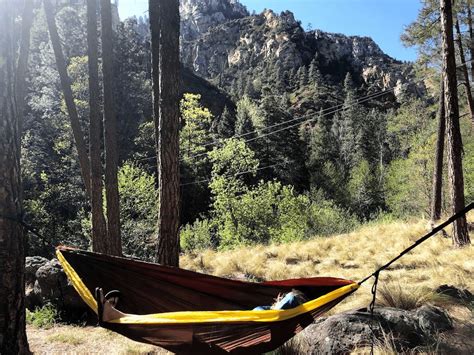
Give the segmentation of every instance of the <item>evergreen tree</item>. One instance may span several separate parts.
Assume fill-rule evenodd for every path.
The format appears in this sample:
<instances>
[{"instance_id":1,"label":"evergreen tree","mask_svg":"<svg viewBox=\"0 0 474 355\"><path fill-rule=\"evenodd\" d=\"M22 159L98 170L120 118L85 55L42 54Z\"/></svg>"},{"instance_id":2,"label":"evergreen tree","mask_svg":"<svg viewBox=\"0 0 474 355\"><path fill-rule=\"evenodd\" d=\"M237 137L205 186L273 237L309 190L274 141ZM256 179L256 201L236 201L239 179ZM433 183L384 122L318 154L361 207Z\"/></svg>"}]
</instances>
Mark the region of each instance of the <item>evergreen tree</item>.
<instances>
[{"instance_id":1,"label":"evergreen tree","mask_svg":"<svg viewBox=\"0 0 474 355\"><path fill-rule=\"evenodd\" d=\"M152 66L153 110L157 151L157 161L159 169L159 206L157 260L161 264L173 266L178 266L179 262L180 189L179 176L179 87L180 73L179 50L179 32L180 20L178 0L169 0L153 1L149 0L152 59Z\"/></svg>"},{"instance_id":2,"label":"evergreen tree","mask_svg":"<svg viewBox=\"0 0 474 355\"><path fill-rule=\"evenodd\" d=\"M217 132L219 137L221 137L228 138L233 136L234 134L234 130L235 118L231 113L227 106L225 106L223 111L217 122Z\"/></svg>"}]
</instances>

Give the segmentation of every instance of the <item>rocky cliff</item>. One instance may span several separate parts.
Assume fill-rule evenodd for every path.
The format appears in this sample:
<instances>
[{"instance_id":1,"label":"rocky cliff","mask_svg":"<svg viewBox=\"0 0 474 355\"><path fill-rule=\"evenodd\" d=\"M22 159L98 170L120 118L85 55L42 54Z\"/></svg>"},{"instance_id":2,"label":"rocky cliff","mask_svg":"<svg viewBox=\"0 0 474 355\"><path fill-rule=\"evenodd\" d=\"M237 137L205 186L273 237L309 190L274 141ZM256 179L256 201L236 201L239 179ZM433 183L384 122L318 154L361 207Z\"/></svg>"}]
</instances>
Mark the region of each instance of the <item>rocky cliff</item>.
<instances>
[{"instance_id":1,"label":"rocky cliff","mask_svg":"<svg viewBox=\"0 0 474 355\"><path fill-rule=\"evenodd\" d=\"M400 62L385 54L371 38L329 33L318 30L306 32L290 11L277 14L270 10L251 15L237 0L182 0L181 12L182 20L182 59L185 65L193 69L196 73L227 90L242 94L245 87L252 86L257 92L266 84L264 75L268 78L271 74L283 83L279 87L288 87L288 75L295 74L301 68L307 71L312 63L330 84L335 85L341 84L346 74L351 73L358 86L367 91L383 90L395 87L395 96L401 95L408 86L412 93L423 91L423 86L413 84L413 70L410 64ZM274 77L271 84L275 84Z\"/></svg>"}]
</instances>

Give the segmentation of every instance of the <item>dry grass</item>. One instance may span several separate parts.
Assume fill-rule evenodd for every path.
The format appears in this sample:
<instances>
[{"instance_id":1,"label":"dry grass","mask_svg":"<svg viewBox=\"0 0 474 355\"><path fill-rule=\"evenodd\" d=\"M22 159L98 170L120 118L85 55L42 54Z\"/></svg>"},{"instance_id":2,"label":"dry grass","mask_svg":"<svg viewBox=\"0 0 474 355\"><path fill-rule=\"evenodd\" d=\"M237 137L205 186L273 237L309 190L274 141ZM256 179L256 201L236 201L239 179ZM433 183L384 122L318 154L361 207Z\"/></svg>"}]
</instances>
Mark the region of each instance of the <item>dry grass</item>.
<instances>
[{"instance_id":1,"label":"dry grass","mask_svg":"<svg viewBox=\"0 0 474 355\"><path fill-rule=\"evenodd\" d=\"M330 276L356 280L361 279L392 258L426 232L427 221L415 221L409 223L399 222L367 225L352 233L328 238L315 238L309 241L282 245L261 246L224 252L206 251L198 255L186 255L181 258L181 267L220 276L243 278L254 281L316 276ZM379 304L408 308L412 308L427 301L438 303L443 300L432 296L432 290L444 283L463 288L474 289L474 246L458 249L452 247L450 239L443 238L439 235L426 242L381 275L380 283ZM32 352L39 354L170 354L159 348L137 343L101 328L89 327L57 326L46 330L28 326L28 336ZM465 307L447 305L457 324L454 331L443 333L443 341L454 345L454 349L470 349L474 348L472 313ZM370 282L339 306L334 312L367 306L371 300ZM299 354L304 346L296 338L272 354ZM376 347L376 354L395 354L393 340L387 335L386 339ZM358 349L354 353L368 353L368 349ZM424 353L433 353L430 349L419 350ZM474 213L468 220L474 220Z\"/></svg>"},{"instance_id":2,"label":"dry grass","mask_svg":"<svg viewBox=\"0 0 474 355\"><path fill-rule=\"evenodd\" d=\"M42 329L31 326L27 326L27 332L30 348L34 354L56 355L71 354L138 354L157 355L172 354L160 348L135 342L117 334L101 328L95 327L81 327L60 325L47 329Z\"/></svg>"},{"instance_id":3,"label":"dry grass","mask_svg":"<svg viewBox=\"0 0 474 355\"><path fill-rule=\"evenodd\" d=\"M369 224L352 233L330 237L316 237L312 240L282 245L259 246L222 252L206 251L198 255L184 255L181 259L181 267L215 275L234 278L246 278L250 280L273 280L291 278L319 276L330 276L356 280L360 280L397 255L421 236L426 233L428 224L426 220L407 222L377 223ZM439 234L424 243L396 263L388 270L381 273L379 285L392 290L399 286L400 299L392 302L402 302L404 296L412 294L416 300L415 304L419 304L425 298L429 300L433 299L426 290L432 290L443 284L449 284L458 287L474 290L474 282L472 276L474 272L474 247L453 248L450 239L444 238ZM356 308L367 305L371 299L370 290L370 280L358 292L343 303L337 310ZM468 216L469 221L474 221L474 213Z\"/></svg>"}]
</instances>

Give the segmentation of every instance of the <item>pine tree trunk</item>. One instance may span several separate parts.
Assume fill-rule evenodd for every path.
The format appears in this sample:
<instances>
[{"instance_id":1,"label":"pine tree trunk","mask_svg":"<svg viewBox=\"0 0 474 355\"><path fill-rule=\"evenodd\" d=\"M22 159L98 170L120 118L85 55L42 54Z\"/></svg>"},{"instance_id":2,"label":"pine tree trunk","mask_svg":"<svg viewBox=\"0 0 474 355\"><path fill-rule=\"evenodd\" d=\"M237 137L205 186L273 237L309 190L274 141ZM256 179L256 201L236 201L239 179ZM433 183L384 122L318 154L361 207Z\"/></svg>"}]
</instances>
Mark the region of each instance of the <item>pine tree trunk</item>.
<instances>
[{"instance_id":1,"label":"pine tree trunk","mask_svg":"<svg viewBox=\"0 0 474 355\"><path fill-rule=\"evenodd\" d=\"M22 218L23 211L22 202L22 189L20 163L20 137L18 117L16 111L15 100L15 68L13 36L14 21L13 0L0 0L0 142L0 354L8 355L19 354L29 354L29 349L26 334L25 307L24 300L25 288L24 284L25 256L25 237L21 224L13 220Z\"/></svg>"},{"instance_id":2,"label":"pine tree trunk","mask_svg":"<svg viewBox=\"0 0 474 355\"><path fill-rule=\"evenodd\" d=\"M467 100L472 122L474 123L474 102L472 96L470 83L468 69L466 64L464 52L462 42L462 38L458 19L456 17L455 27L457 35L457 40L459 52L460 59L462 64L461 68L464 78L464 85L465 87Z\"/></svg>"},{"instance_id":3,"label":"pine tree trunk","mask_svg":"<svg viewBox=\"0 0 474 355\"><path fill-rule=\"evenodd\" d=\"M34 0L24 0L24 10L22 16L22 28L21 39L16 75L16 95L17 111L19 127L18 131L21 136L22 133L24 109L26 101L25 99L26 91L26 79L30 47L30 35L33 19Z\"/></svg>"},{"instance_id":4,"label":"pine tree trunk","mask_svg":"<svg viewBox=\"0 0 474 355\"><path fill-rule=\"evenodd\" d=\"M120 223L120 212L118 182L118 158L117 129L114 94L114 66L113 43L112 14L110 0L101 0L102 51L103 61L102 60L103 78L104 115L105 157L105 184L107 208L107 242L108 254L113 255L122 255Z\"/></svg>"},{"instance_id":5,"label":"pine tree trunk","mask_svg":"<svg viewBox=\"0 0 474 355\"><path fill-rule=\"evenodd\" d=\"M455 55L453 36L453 20L451 0L440 0L442 33L443 73L443 77L445 90L444 101L445 99L447 141L448 171L452 209L453 214L459 212L465 207L464 194L464 188L462 164L462 144L459 120L459 112L457 92L457 85ZM470 244L465 215L453 223L453 242L455 246L462 246Z\"/></svg>"},{"instance_id":6,"label":"pine tree trunk","mask_svg":"<svg viewBox=\"0 0 474 355\"><path fill-rule=\"evenodd\" d=\"M474 59L474 35L472 19L471 0L467 0L467 16L468 28L470 43L469 47L470 53L470 57L471 61L470 65L471 73L471 79L474 80L474 62L472 62Z\"/></svg>"},{"instance_id":7,"label":"pine tree trunk","mask_svg":"<svg viewBox=\"0 0 474 355\"><path fill-rule=\"evenodd\" d=\"M180 212L179 201L180 197L179 184L179 90L180 71L179 50L179 0L149 0L152 53L152 69L154 120L157 143L157 157L159 173L159 207L157 260L160 264L178 266L179 262L179 224Z\"/></svg>"},{"instance_id":8,"label":"pine tree trunk","mask_svg":"<svg viewBox=\"0 0 474 355\"><path fill-rule=\"evenodd\" d=\"M444 148L445 134L446 129L445 122L444 84L443 80L441 80L439 101L438 120L438 132L436 149L435 160L435 164L433 178L433 191L432 196L431 217L431 221L435 222L441 218L442 200L442 181Z\"/></svg>"},{"instance_id":9,"label":"pine tree trunk","mask_svg":"<svg viewBox=\"0 0 474 355\"><path fill-rule=\"evenodd\" d=\"M91 194L90 191L90 164L83 132L81 128L76 106L74 101L73 94L71 87L71 82L67 72L67 66L61 46L60 38L58 34L57 26L55 21L53 8L51 4L50 0L44 0L43 3L50 36L55 56L57 68L59 73L61 85L66 105L77 150L82 177L85 185L87 195L90 199Z\"/></svg>"},{"instance_id":10,"label":"pine tree trunk","mask_svg":"<svg viewBox=\"0 0 474 355\"><path fill-rule=\"evenodd\" d=\"M103 196L101 152L101 122L100 99L100 91L98 67L98 42L97 19L97 0L87 0L87 31L88 53L89 85L89 96L90 118L89 130L91 177L91 199L92 221L92 248L94 252L107 253L107 231L103 208Z\"/></svg>"}]
</instances>

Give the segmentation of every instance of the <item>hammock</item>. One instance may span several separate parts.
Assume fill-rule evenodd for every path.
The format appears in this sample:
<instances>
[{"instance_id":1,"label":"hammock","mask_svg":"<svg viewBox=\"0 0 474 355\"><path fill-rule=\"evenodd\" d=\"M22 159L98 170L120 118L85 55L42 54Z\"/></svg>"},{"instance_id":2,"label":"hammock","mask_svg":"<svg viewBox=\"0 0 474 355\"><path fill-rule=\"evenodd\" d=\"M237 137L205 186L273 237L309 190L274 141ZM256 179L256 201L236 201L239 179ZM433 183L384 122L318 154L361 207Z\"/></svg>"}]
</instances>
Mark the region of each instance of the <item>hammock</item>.
<instances>
[{"instance_id":1,"label":"hammock","mask_svg":"<svg viewBox=\"0 0 474 355\"><path fill-rule=\"evenodd\" d=\"M258 354L276 349L311 323L319 316L333 307L357 289L359 285L352 281L336 278L322 277L255 283L226 279L171 267L63 247L57 247L57 256L72 284L86 304L97 314L99 309L92 292L99 286L106 292L115 289L121 290L119 309L129 315L107 322L100 322L101 326L121 334L133 340L153 344L177 353L208 354ZM303 292L311 300L292 309L256 311L252 310L255 306L272 304L279 293L290 292L294 287Z\"/></svg>"}]
</instances>

